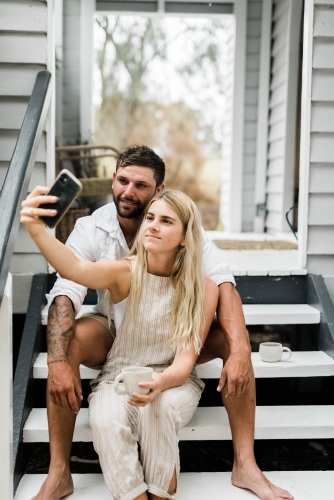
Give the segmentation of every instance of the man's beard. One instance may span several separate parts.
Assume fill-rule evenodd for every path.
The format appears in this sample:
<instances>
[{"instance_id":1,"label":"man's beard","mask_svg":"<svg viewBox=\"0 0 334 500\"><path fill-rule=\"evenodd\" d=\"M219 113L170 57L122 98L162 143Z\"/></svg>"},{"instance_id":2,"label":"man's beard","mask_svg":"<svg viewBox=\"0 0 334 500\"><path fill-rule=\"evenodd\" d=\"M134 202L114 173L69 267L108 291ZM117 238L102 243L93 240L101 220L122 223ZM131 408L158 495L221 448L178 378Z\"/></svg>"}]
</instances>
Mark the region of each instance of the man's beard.
<instances>
[{"instance_id":1,"label":"man's beard","mask_svg":"<svg viewBox=\"0 0 334 500\"><path fill-rule=\"evenodd\" d=\"M134 218L138 218L142 216L144 211L146 207L146 203L145 205L140 203L141 202L136 202L136 206L135 206L131 209L125 209L120 206L121 197L116 197L113 191L112 190L113 194L114 201L116 208L117 212L120 217L129 219ZM126 198L123 200L127 200ZM131 201L133 200L128 200Z\"/></svg>"}]
</instances>

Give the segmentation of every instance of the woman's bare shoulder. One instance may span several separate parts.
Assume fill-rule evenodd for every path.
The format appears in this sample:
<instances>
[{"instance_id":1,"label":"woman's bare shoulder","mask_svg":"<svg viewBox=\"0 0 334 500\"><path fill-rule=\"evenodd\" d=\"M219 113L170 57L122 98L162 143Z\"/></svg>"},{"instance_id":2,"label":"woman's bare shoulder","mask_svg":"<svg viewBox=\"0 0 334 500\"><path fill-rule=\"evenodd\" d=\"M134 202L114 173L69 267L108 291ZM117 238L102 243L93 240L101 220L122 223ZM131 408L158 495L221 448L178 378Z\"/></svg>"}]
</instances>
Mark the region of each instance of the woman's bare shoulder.
<instances>
[{"instance_id":1,"label":"woman's bare shoulder","mask_svg":"<svg viewBox=\"0 0 334 500\"><path fill-rule=\"evenodd\" d=\"M108 270L110 273L110 284L108 287L111 297L112 301L116 303L122 300L128 296L130 288L131 269L129 260L123 260L117 261L113 260L108 262Z\"/></svg>"}]
</instances>

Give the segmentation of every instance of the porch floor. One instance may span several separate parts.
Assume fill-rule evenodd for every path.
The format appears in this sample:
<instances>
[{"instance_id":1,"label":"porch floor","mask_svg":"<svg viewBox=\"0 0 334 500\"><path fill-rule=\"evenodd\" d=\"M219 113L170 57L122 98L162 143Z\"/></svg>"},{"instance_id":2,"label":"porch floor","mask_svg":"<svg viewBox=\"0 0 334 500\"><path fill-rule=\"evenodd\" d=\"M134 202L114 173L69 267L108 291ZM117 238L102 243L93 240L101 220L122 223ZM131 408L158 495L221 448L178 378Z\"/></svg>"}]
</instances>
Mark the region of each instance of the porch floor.
<instances>
[{"instance_id":1,"label":"porch floor","mask_svg":"<svg viewBox=\"0 0 334 500\"><path fill-rule=\"evenodd\" d=\"M269 275L273 276L292 275L302 275L307 274L307 269L301 268L298 262L298 249L281 250L269 249L256 250L252 249L252 244L249 249L245 249L239 250L219 249L223 260L230 265L232 271L235 276L241 276L245 275L254 276L264 276ZM245 242L263 242L268 241L272 242L285 240L288 243L297 243L292 234L286 234L273 236L266 233L229 233L214 231L207 231L208 238L213 241L224 241L242 242L244 247Z\"/></svg>"}]
</instances>

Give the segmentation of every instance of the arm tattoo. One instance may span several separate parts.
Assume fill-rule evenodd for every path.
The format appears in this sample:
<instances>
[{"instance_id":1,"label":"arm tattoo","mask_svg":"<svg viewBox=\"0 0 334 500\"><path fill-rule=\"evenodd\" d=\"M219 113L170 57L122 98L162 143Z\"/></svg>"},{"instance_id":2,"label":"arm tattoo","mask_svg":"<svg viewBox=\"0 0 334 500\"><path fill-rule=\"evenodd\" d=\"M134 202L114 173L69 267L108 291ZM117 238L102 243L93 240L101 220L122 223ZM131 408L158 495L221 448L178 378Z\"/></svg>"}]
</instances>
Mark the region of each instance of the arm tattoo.
<instances>
[{"instance_id":1,"label":"arm tattoo","mask_svg":"<svg viewBox=\"0 0 334 500\"><path fill-rule=\"evenodd\" d=\"M49 309L47 329L46 337L47 335L48 359L57 360L66 359L69 346L75 330L75 314L71 300L65 296L57 296Z\"/></svg>"}]
</instances>

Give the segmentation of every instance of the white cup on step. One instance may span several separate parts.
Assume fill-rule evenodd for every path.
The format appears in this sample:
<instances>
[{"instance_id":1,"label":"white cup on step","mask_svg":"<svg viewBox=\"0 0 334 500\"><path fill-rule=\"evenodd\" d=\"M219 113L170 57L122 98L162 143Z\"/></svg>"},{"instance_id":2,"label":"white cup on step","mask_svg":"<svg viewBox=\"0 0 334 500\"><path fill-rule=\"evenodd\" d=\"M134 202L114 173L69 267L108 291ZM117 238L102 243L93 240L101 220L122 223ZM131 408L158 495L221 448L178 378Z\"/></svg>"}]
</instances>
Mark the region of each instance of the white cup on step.
<instances>
[{"instance_id":1,"label":"white cup on step","mask_svg":"<svg viewBox=\"0 0 334 500\"><path fill-rule=\"evenodd\" d=\"M269 362L273 362L286 361L291 358L292 353L289 348L284 346L280 343L274 342L264 342L260 344L259 351L260 357L262 361ZM287 356L283 358L283 353L286 352Z\"/></svg>"},{"instance_id":2,"label":"white cup on step","mask_svg":"<svg viewBox=\"0 0 334 500\"><path fill-rule=\"evenodd\" d=\"M148 394L150 391L150 389L141 387L137 384L140 382L144 382L152 380L153 369L149 367L139 367L134 366L128 367L122 369L120 373L116 378L114 382L114 388L116 392L121 395L127 395L134 401L138 401L131 395L135 392L142 394Z\"/></svg>"}]
</instances>

